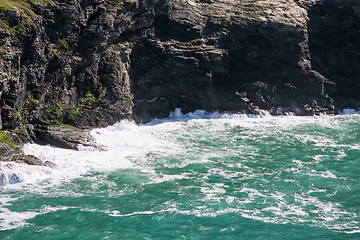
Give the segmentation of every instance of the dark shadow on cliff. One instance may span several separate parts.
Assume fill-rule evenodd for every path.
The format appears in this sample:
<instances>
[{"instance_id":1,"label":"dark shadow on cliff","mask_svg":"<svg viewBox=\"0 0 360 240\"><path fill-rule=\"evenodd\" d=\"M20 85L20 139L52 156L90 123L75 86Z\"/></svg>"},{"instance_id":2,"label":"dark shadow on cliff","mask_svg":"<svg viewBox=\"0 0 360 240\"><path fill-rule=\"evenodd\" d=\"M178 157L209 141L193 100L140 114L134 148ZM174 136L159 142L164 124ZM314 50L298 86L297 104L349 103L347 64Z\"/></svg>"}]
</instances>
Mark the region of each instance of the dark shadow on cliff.
<instances>
[{"instance_id":1,"label":"dark shadow on cliff","mask_svg":"<svg viewBox=\"0 0 360 240\"><path fill-rule=\"evenodd\" d=\"M330 96L335 99L335 104L339 109L350 108L359 109L360 105L360 12L360 2L356 0L342 1L326 0L328 1L320 1L309 10L309 15L310 21L308 26L309 34L309 46L311 54L312 68L320 73L329 80L325 86ZM334 86L331 82L336 83L336 92Z\"/></svg>"}]
</instances>

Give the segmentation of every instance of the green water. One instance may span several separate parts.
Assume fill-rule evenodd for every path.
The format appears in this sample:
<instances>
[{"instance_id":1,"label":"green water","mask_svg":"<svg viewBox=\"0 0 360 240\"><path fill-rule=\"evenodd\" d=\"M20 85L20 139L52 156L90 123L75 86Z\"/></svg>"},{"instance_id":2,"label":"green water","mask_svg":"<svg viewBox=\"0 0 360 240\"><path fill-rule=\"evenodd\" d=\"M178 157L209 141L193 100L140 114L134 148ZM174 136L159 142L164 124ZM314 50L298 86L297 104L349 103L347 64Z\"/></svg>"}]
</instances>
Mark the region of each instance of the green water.
<instances>
[{"instance_id":1,"label":"green water","mask_svg":"<svg viewBox=\"0 0 360 240\"><path fill-rule=\"evenodd\" d=\"M117 129L110 133L102 132L105 139L114 144L104 153L74 152L50 153L63 150L33 145L27 147L45 160L49 159L63 167L42 180L8 185L1 188L0 220L2 224L1 239L360 239L360 134L360 115L343 115L332 117L284 117L213 119L194 119L187 121L161 123L153 126L134 126ZM53 175L71 171L69 163L77 160L88 167L76 176L63 175L55 181ZM123 165L115 163L123 161Z\"/></svg>"}]
</instances>

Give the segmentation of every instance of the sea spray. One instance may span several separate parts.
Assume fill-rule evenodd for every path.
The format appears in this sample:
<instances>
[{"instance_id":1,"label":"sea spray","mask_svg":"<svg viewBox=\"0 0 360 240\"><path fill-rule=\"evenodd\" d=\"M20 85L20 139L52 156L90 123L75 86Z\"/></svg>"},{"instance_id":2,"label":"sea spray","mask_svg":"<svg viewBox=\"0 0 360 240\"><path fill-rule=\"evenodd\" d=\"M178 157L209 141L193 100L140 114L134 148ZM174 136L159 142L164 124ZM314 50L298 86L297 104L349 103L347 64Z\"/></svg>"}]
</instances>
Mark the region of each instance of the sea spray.
<instances>
[{"instance_id":1,"label":"sea spray","mask_svg":"<svg viewBox=\"0 0 360 240\"><path fill-rule=\"evenodd\" d=\"M60 237L149 239L214 238L244 238L289 239L297 235L300 239L329 238L333 239L358 238L360 233L359 204L358 200L360 189L358 170L360 166L360 137L358 133L360 118L358 114L348 115L308 117L282 116L249 116L241 114L196 112L189 114L183 114L178 109L168 119L155 119L151 123L138 126L131 122L122 122L106 128L94 129L91 133L106 151L91 151L87 148L76 151L29 144L24 147L25 152L53 162L59 167L40 174L41 178L33 181L23 177L21 183L7 185L2 188L1 206L2 222L0 226L9 236L25 238L32 232L33 239L44 239L55 234Z\"/></svg>"}]
</instances>

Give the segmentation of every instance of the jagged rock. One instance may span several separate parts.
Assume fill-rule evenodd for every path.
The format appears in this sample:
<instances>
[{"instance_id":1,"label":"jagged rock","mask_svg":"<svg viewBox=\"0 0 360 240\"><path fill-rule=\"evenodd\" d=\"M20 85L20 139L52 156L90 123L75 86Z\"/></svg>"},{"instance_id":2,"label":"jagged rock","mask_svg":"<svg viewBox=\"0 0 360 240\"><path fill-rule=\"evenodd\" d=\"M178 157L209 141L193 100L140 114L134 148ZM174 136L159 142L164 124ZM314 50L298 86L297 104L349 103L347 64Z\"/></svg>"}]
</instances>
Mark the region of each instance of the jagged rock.
<instances>
[{"instance_id":1,"label":"jagged rock","mask_svg":"<svg viewBox=\"0 0 360 240\"><path fill-rule=\"evenodd\" d=\"M32 142L26 130L27 129L17 129L13 131L4 131L0 134L2 135L0 145L0 162L14 162L23 164L41 166L45 166L53 168L57 165L49 161L44 162L35 156L31 155L27 155L22 151L21 146L25 143ZM5 176L0 174L0 183L2 178ZM13 179L14 181L17 179Z\"/></svg>"},{"instance_id":2,"label":"jagged rock","mask_svg":"<svg viewBox=\"0 0 360 240\"><path fill-rule=\"evenodd\" d=\"M1 143L0 141L0 156L2 156L8 154L10 152L14 151L14 149L5 143Z\"/></svg>"},{"instance_id":3,"label":"jagged rock","mask_svg":"<svg viewBox=\"0 0 360 240\"><path fill-rule=\"evenodd\" d=\"M83 130L68 126L39 126L33 130L37 138L37 142L42 143L47 143L61 148L77 150L79 145L88 146L101 150L102 147L94 143L94 138L90 135L88 131Z\"/></svg>"},{"instance_id":4,"label":"jagged rock","mask_svg":"<svg viewBox=\"0 0 360 240\"><path fill-rule=\"evenodd\" d=\"M309 9L309 15L310 19L309 26L309 44L312 60L312 67L327 78L326 84L328 88L332 87L332 91L328 94L335 100L335 104L338 109L351 108L359 109L359 105L360 93L360 34L360 1L354 0L341 1L337 0L322 1L318 1L316 5Z\"/></svg>"},{"instance_id":5,"label":"jagged rock","mask_svg":"<svg viewBox=\"0 0 360 240\"><path fill-rule=\"evenodd\" d=\"M153 29L133 48L131 55L131 67L132 90L134 94L135 104L133 111L137 121L148 121L154 117L166 117L171 110L177 107L186 112L198 109L229 111L239 111L256 112L260 109L266 109L275 114L286 111L291 111L297 114L312 114L320 112L334 113L333 102L324 89L324 78L311 69L310 54L308 47L307 25L308 17L306 8L313 5L316 1L241 1L218 1L209 2L187 1L172 1L172 7L167 15L155 21ZM314 103L318 106L310 109L303 107Z\"/></svg>"},{"instance_id":6,"label":"jagged rock","mask_svg":"<svg viewBox=\"0 0 360 240\"><path fill-rule=\"evenodd\" d=\"M22 153L12 153L14 154L9 154L0 156L0 161L5 162L14 162L29 165L42 166L46 166L51 168L55 168L56 166L56 164L49 161L46 161L44 162L35 156L31 155L26 155Z\"/></svg>"},{"instance_id":7,"label":"jagged rock","mask_svg":"<svg viewBox=\"0 0 360 240\"><path fill-rule=\"evenodd\" d=\"M5 164L0 168L0 186L4 186L10 184L14 184L22 182L21 175L11 170L14 166L14 165L10 163L16 163L37 166L43 166L51 168L56 168L57 166L56 164L49 161L44 162L38 158L32 155L27 155L20 153L15 153L15 154L4 156L0 156L0 161L5 162L9 162Z\"/></svg>"},{"instance_id":8,"label":"jagged rock","mask_svg":"<svg viewBox=\"0 0 360 240\"><path fill-rule=\"evenodd\" d=\"M7 130L28 124L58 125L64 123L82 128L103 127L126 118L134 118L138 122L145 122L155 117L166 117L173 108L180 107L185 113L196 109L257 112L259 108L269 110L274 114L282 114L288 110L298 114L336 113L337 108L359 107L359 55L359 26L360 6L357 0L271 0L176 0L82 1L78 0L64 1L54 0L52 4L35 3L31 5L32 16L19 10L14 18L13 12L1 15L0 34L0 100L2 127ZM73 149L81 141L70 138L68 133L53 128L36 131L38 137L59 146ZM25 139L35 138L29 129Z\"/></svg>"},{"instance_id":9,"label":"jagged rock","mask_svg":"<svg viewBox=\"0 0 360 240\"><path fill-rule=\"evenodd\" d=\"M13 156L12 156L11 160L12 162L21 163L29 165L41 166L45 166L53 168L57 167L56 166L56 164L49 161L46 161L44 162L38 158L32 155L17 154Z\"/></svg>"}]
</instances>

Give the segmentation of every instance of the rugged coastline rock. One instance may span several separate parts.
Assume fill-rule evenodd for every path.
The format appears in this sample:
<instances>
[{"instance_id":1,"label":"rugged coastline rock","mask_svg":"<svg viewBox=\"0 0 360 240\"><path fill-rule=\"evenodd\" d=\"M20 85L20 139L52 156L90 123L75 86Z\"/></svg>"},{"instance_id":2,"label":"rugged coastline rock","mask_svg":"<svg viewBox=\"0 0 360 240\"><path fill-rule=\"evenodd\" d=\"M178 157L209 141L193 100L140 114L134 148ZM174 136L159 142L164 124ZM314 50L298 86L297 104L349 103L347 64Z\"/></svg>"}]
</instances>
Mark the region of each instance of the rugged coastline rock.
<instances>
[{"instance_id":1,"label":"rugged coastline rock","mask_svg":"<svg viewBox=\"0 0 360 240\"><path fill-rule=\"evenodd\" d=\"M18 153L20 154L15 154L9 157L7 156L0 156L0 161L7 162L11 163L12 162L30 165L40 166L44 166L52 168L56 168L56 164L53 163L49 161L46 161L44 162L38 158L32 155L26 155L22 154Z\"/></svg>"},{"instance_id":2,"label":"rugged coastline rock","mask_svg":"<svg viewBox=\"0 0 360 240\"><path fill-rule=\"evenodd\" d=\"M57 166L53 162L47 161L44 162L35 156L24 154L21 147L25 143L31 143L35 142L39 144L50 144L56 147L68 149L77 150L82 147L88 147L88 149L101 151L105 149L104 147L96 143L94 138L89 131L66 125L51 126L41 125L37 125L35 129L31 124L26 128L18 129L11 131L0 131L0 162L19 163L30 165L51 167L54 168Z\"/></svg>"},{"instance_id":3,"label":"rugged coastline rock","mask_svg":"<svg viewBox=\"0 0 360 240\"><path fill-rule=\"evenodd\" d=\"M26 132L17 132L18 134L14 132L4 131L0 131L0 162L17 163L39 166L44 166L53 168L57 165L49 161L44 162L40 159L35 156L31 155L25 155L20 147L24 143L28 142L32 142L32 140L28 135L26 140L23 135L26 135ZM4 176L1 172L1 167L0 170L0 186L2 186L1 182ZM4 166L8 168L12 166L7 164Z\"/></svg>"},{"instance_id":4,"label":"rugged coastline rock","mask_svg":"<svg viewBox=\"0 0 360 240\"><path fill-rule=\"evenodd\" d=\"M308 36L307 27L308 17L306 9L294 1L233 1L211 1L207 2L185 1L172 1L173 5L167 16L155 22L153 31L137 45L133 48L131 58L133 67L130 73L135 102L134 113L138 121L147 121L152 117L165 117L172 108L180 107L186 112L198 109L228 111L239 111L256 112L260 109L270 110L274 114L282 114L288 111L303 115L321 112L334 113L334 105L323 86L326 78L311 68L310 53L308 47ZM309 4L313 1L301 1Z\"/></svg>"},{"instance_id":5,"label":"rugged coastline rock","mask_svg":"<svg viewBox=\"0 0 360 240\"><path fill-rule=\"evenodd\" d=\"M91 136L89 132L84 130L69 126L63 126L39 126L33 130L36 137L36 142L41 143L46 143L44 144L50 143L54 146L67 149L78 150L79 145L86 147L90 147L95 150L102 150L103 148L95 143L94 142L95 139Z\"/></svg>"},{"instance_id":6,"label":"rugged coastline rock","mask_svg":"<svg viewBox=\"0 0 360 240\"><path fill-rule=\"evenodd\" d=\"M26 126L25 134L29 139L23 141L42 140L61 147L74 149L81 141L68 138L54 126L67 124L84 129L107 126L123 119L134 119L138 122L146 122L155 117L167 117L174 108L181 108L186 112L202 109L209 111L241 111L256 113L261 109L269 110L273 114L292 112L299 115L309 115L321 113L337 113L339 108L360 108L359 83L360 46L359 41L360 4L355 0L192 0L49 0L28 3L8 9L0 9L0 90L1 128L10 131ZM79 139L84 137L79 131L75 131Z\"/></svg>"},{"instance_id":7,"label":"rugged coastline rock","mask_svg":"<svg viewBox=\"0 0 360 240\"><path fill-rule=\"evenodd\" d=\"M349 108L359 109L360 105L360 11L360 1L352 0L341 1L339 0L323 0L309 9L309 14L310 20L308 25L309 37L309 47L311 55L312 68L327 78L326 84L331 96L335 101L335 106L340 109Z\"/></svg>"}]
</instances>

